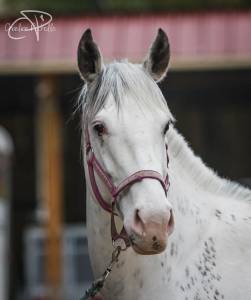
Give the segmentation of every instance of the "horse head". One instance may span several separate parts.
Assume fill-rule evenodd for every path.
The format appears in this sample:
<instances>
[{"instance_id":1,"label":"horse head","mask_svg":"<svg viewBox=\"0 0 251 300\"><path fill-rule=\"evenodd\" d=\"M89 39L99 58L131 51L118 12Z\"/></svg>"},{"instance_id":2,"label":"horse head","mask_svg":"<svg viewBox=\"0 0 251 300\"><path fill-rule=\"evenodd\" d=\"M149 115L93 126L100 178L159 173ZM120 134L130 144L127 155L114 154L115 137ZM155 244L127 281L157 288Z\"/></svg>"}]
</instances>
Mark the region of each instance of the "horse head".
<instances>
[{"instance_id":1,"label":"horse head","mask_svg":"<svg viewBox=\"0 0 251 300\"><path fill-rule=\"evenodd\" d=\"M94 191L93 199L100 197L108 211L113 201L117 214L123 219L123 224L134 250L140 254L157 254L165 250L168 237L173 232L174 222L172 206L168 198L169 179L168 174L168 149L166 134L173 119L165 100L157 84L166 74L170 55L168 38L164 31L160 29L143 64L132 64L126 61L114 62L104 65L100 50L93 40L91 32L88 28L83 35L79 43L78 52L78 65L80 74L86 83L82 92L83 122L84 139L86 144L86 170L87 178L96 171L88 184L90 191ZM90 168L88 177L87 164ZM92 170L94 164L96 169Z\"/></svg>"}]
</instances>

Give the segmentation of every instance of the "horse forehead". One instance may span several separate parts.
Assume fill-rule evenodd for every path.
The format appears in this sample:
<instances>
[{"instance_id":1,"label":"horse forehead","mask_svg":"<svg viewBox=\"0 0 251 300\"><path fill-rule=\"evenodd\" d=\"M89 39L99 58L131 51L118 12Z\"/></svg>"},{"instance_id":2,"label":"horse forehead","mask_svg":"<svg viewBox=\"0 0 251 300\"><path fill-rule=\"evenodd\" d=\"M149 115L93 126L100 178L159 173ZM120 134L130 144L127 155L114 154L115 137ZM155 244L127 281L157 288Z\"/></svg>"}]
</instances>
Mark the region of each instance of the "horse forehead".
<instances>
[{"instance_id":1,"label":"horse forehead","mask_svg":"<svg viewBox=\"0 0 251 300\"><path fill-rule=\"evenodd\" d=\"M166 114L157 106L153 104L149 103L140 102L131 95L129 94L124 96L123 103L119 104L119 109L115 99L110 94L104 106L102 111L98 113L98 117L109 120L113 125L117 127L121 125L124 128L132 128L136 129L135 126L141 127L141 129L155 128L156 127L164 122L166 118Z\"/></svg>"}]
</instances>

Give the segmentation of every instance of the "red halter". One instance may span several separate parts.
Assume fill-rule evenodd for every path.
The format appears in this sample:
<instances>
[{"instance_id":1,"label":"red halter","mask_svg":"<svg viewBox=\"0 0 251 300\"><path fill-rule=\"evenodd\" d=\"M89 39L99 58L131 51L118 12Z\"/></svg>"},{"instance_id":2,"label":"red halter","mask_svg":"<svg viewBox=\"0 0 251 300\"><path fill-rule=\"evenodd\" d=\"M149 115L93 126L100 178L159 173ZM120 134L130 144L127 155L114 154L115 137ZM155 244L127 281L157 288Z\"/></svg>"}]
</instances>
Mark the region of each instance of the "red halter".
<instances>
[{"instance_id":1,"label":"red halter","mask_svg":"<svg viewBox=\"0 0 251 300\"><path fill-rule=\"evenodd\" d=\"M168 173L164 179L159 172L152 170L144 170L138 171L129 176L120 182L117 186L113 184L111 178L107 172L103 168L97 159L92 148L89 135L88 129L86 129L85 136L85 144L86 158L91 187L92 187L92 191L96 199L102 208L111 214L111 233L113 244L118 240L121 239L126 243L124 249L130 246L130 242L124 227L123 227L119 235L116 229L114 217L114 207L118 197L121 192L128 188L135 183L140 181L146 178L150 179L154 179L159 181L165 192L166 195L170 185ZM99 177L105 185L109 191L112 197L112 204L106 202L100 192L97 184L95 176L95 172ZM169 162L167 153L167 164Z\"/></svg>"}]
</instances>

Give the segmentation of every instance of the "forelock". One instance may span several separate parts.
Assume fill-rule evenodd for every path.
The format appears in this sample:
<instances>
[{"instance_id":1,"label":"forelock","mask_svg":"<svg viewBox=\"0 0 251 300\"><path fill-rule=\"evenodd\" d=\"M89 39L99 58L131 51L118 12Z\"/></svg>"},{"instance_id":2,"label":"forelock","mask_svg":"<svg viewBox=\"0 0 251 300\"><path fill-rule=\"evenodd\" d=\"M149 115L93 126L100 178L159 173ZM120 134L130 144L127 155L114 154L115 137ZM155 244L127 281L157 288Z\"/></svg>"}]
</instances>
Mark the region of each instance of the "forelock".
<instances>
[{"instance_id":1,"label":"forelock","mask_svg":"<svg viewBox=\"0 0 251 300\"><path fill-rule=\"evenodd\" d=\"M125 95L130 94L140 106L144 105L159 106L169 114L171 118L173 118L166 104L166 102L160 90L157 85L148 74L143 67L124 61L118 62L116 61L104 67L104 68L93 82L84 86L81 92L78 105L82 107L84 125L90 122L95 116L104 106L109 95L111 94L119 111L120 107L125 103Z\"/></svg>"}]
</instances>

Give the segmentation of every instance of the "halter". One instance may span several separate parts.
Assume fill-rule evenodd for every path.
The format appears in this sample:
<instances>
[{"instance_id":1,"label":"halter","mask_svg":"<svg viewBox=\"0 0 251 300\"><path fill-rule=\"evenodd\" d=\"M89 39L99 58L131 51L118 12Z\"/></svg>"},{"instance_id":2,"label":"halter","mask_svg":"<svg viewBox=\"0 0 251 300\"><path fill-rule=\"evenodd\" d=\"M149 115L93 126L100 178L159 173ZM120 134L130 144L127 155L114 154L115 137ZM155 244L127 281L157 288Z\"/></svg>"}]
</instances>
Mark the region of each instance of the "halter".
<instances>
[{"instance_id":1,"label":"halter","mask_svg":"<svg viewBox=\"0 0 251 300\"><path fill-rule=\"evenodd\" d=\"M168 173L164 179L159 172L152 170L142 170L138 171L127 177L123 180L117 185L112 182L111 177L104 169L97 159L91 144L88 128L85 131L85 143L86 159L87 163L90 182L93 194L100 205L103 209L111 214L111 234L113 245L116 246L120 245L121 249L125 250L130 247L130 243L129 238L124 227L124 225L120 233L118 233L115 223L115 206L119 195L126 189L130 188L135 183L147 178L152 179L159 181L166 195L170 185ZM95 173L97 174L107 188L110 193L112 197L112 204L106 202L100 192L95 177ZM167 166L169 161L167 153ZM167 151L167 144L166 149Z\"/></svg>"}]
</instances>

